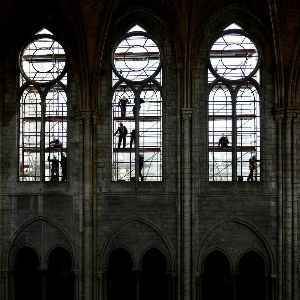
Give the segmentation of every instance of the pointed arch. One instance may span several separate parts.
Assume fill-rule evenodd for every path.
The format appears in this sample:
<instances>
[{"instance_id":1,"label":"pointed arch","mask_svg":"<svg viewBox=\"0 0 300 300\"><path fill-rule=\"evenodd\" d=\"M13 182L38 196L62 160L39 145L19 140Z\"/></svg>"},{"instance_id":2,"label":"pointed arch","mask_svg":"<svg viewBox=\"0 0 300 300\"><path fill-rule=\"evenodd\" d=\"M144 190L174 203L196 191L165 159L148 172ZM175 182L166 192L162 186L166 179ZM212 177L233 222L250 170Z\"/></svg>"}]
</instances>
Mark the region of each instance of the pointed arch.
<instances>
[{"instance_id":1,"label":"pointed arch","mask_svg":"<svg viewBox=\"0 0 300 300\"><path fill-rule=\"evenodd\" d=\"M29 220L19 227L10 240L5 250L6 255L5 256L5 260L4 265L7 269L11 269L13 265L13 259L16 252L19 249L24 246L28 246L35 250L35 252L39 254L41 264L44 266L47 265L47 261L50 251L54 249L59 246L62 247L71 254L74 269L78 269L78 261L75 249L73 246L73 242L67 232L60 225L50 218L40 216ZM26 229L27 229L31 226L34 226L38 224L38 222L45 222L48 226L52 226L56 229L57 233L60 233L65 241L64 243L57 243L49 247L48 251L44 252L41 248L39 244L32 242L28 241L25 243L17 243L18 239ZM34 237L32 241L35 241Z\"/></svg>"},{"instance_id":2,"label":"pointed arch","mask_svg":"<svg viewBox=\"0 0 300 300\"><path fill-rule=\"evenodd\" d=\"M212 247L210 240L214 240L214 234L217 234L218 230L223 230L221 229L228 225L232 233L231 235L231 239L222 244L229 249L229 245L233 243L236 235L236 244L240 245L242 241L240 237L242 230L244 233L244 245L238 246L242 248L241 253L245 253L249 250L254 250L261 255L264 259L267 273L272 274L276 269L276 265L271 245L270 245L265 237L254 225L243 219L239 218L229 218L222 221L215 225L208 231L201 244L199 250L197 262L197 270L202 271L202 266L203 258L208 251L212 251L216 249L223 252L229 257L229 253L224 252L223 248L218 248ZM251 236L258 239L256 242L251 240ZM231 265L236 268L237 267L236 263ZM234 268L233 271L237 271ZM220 244L220 241L217 243Z\"/></svg>"},{"instance_id":3,"label":"pointed arch","mask_svg":"<svg viewBox=\"0 0 300 300\"><path fill-rule=\"evenodd\" d=\"M114 228L107 237L102 246L97 259L98 265L101 270L107 270L107 259L108 255L112 250L120 247L125 249L128 253L129 252L134 259L135 267L138 268L141 262L140 257L148 250L152 248L156 248L163 253L167 260L168 272L175 270L175 256L170 242L161 230L156 226L145 218L136 217L124 221ZM117 235L121 233L122 237L127 231L127 229L130 229L130 235L134 240L135 229L140 227L150 232L155 233L152 240L150 244L147 238L145 244L141 253L134 253L133 248L132 250L130 239L128 239L128 244L121 243L117 240L114 244L114 240ZM154 241L154 236L156 238Z\"/></svg>"}]
</instances>

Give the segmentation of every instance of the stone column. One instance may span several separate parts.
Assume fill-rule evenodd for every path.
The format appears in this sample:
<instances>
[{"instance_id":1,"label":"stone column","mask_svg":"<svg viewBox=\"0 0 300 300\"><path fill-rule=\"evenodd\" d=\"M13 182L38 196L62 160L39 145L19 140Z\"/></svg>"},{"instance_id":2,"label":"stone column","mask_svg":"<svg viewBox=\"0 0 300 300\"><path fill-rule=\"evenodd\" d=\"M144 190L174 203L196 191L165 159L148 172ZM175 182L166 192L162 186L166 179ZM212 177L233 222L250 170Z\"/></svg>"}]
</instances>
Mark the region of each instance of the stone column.
<instances>
[{"instance_id":1,"label":"stone column","mask_svg":"<svg viewBox=\"0 0 300 300\"><path fill-rule=\"evenodd\" d=\"M300 110L295 110L297 111L293 111L292 118L292 143L291 147L292 155L292 180L291 185L292 191L291 189L292 195L292 211L293 211L292 215L293 219L292 224L292 237L293 235L292 244L292 251L293 255L292 259L293 273L293 299L296 300L298 299L298 262L299 264L298 257L298 195L297 189L299 182L297 175L298 158L296 152L297 147L300 147L297 143L298 125Z\"/></svg>"},{"instance_id":2,"label":"stone column","mask_svg":"<svg viewBox=\"0 0 300 300\"><path fill-rule=\"evenodd\" d=\"M285 129L284 152L284 198L284 244L284 273L285 279L284 286L285 288L284 299L294 299L295 294L294 279L295 275L294 268L298 264L294 265L296 253L294 253L294 245L298 239L294 240L295 221L294 220L295 217L293 209L295 209L295 205L293 203L294 188L293 183L294 182L293 173L295 158L293 148L297 145L294 145L294 140L293 131L294 121L296 114L288 111L285 120Z\"/></svg>"},{"instance_id":3,"label":"stone column","mask_svg":"<svg viewBox=\"0 0 300 300\"><path fill-rule=\"evenodd\" d=\"M42 296L42 300L46 300L47 298L47 270L46 268L42 268L40 269L41 283L41 288Z\"/></svg>"},{"instance_id":4,"label":"stone column","mask_svg":"<svg viewBox=\"0 0 300 300\"><path fill-rule=\"evenodd\" d=\"M176 273L174 272L169 272L168 274L167 272L168 282L168 295L169 299L174 300L176 299Z\"/></svg>"},{"instance_id":5,"label":"stone column","mask_svg":"<svg viewBox=\"0 0 300 300\"><path fill-rule=\"evenodd\" d=\"M197 272L196 275L196 295L195 299L198 300L202 300L202 294L201 296L202 290L202 277L201 273Z\"/></svg>"},{"instance_id":6,"label":"stone column","mask_svg":"<svg viewBox=\"0 0 300 300\"><path fill-rule=\"evenodd\" d=\"M182 263L183 280L182 284L183 288L183 300L190 300L192 295L191 290L191 251L192 247L191 240L191 217L192 219L191 210L191 163L190 159L191 153L191 122L192 110L188 108L183 108L181 112L182 114L182 155L183 159L182 166L183 179L182 186L182 231L181 231L183 255L181 265Z\"/></svg>"},{"instance_id":7,"label":"stone column","mask_svg":"<svg viewBox=\"0 0 300 300\"><path fill-rule=\"evenodd\" d=\"M282 111L277 111L275 114L275 118L277 125L277 143L276 147L278 152L277 163L277 193L278 197L277 202L277 280L276 293L279 300L283 300L283 175L282 177L283 171L283 148L282 150L283 144L283 116L284 116Z\"/></svg>"},{"instance_id":8,"label":"stone column","mask_svg":"<svg viewBox=\"0 0 300 300\"><path fill-rule=\"evenodd\" d=\"M134 272L135 283L136 289L136 298L134 299L139 300L140 298L140 287L141 275L142 271L140 270L136 270L132 271Z\"/></svg>"},{"instance_id":9,"label":"stone column","mask_svg":"<svg viewBox=\"0 0 300 300\"><path fill-rule=\"evenodd\" d=\"M98 270L97 274L98 286L98 290L96 299L99 300L104 300L103 293L103 272L99 272Z\"/></svg>"},{"instance_id":10,"label":"stone column","mask_svg":"<svg viewBox=\"0 0 300 300\"><path fill-rule=\"evenodd\" d=\"M80 111L81 120L82 146L81 150L82 172L82 186L83 218L83 243L82 247L83 255L82 267L83 273L83 300L91 300L94 296L94 292L93 288L94 284L94 272L95 268L94 259L94 254L96 243L94 230L94 213L95 194L94 189L95 187L94 182L95 166L94 162L96 161L95 154L95 147L97 114L90 111Z\"/></svg>"},{"instance_id":11,"label":"stone column","mask_svg":"<svg viewBox=\"0 0 300 300\"><path fill-rule=\"evenodd\" d=\"M74 298L75 300L79 300L80 299L79 294L79 289L80 291L79 286L79 271L77 270L72 270L72 272L74 275Z\"/></svg>"}]
</instances>

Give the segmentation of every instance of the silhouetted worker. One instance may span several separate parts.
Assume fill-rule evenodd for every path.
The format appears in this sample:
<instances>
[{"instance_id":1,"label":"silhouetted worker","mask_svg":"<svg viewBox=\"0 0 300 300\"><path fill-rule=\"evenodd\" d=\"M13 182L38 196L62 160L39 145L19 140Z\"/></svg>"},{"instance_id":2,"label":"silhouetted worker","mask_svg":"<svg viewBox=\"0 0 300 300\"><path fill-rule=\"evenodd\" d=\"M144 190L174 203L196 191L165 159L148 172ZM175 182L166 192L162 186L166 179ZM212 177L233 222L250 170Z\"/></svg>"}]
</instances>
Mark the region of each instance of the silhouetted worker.
<instances>
[{"instance_id":1,"label":"silhouetted worker","mask_svg":"<svg viewBox=\"0 0 300 300\"><path fill-rule=\"evenodd\" d=\"M61 161L60 161L62 173L62 177L61 181L67 181L67 155L66 157L65 153L62 153Z\"/></svg>"},{"instance_id":2,"label":"silhouetted worker","mask_svg":"<svg viewBox=\"0 0 300 300\"><path fill-rule=\"evenodd\" d=\"M140 154L139 155L139 176L141 179L141 181L144 181L144 176L142 175L142 171L144 164L144 156Z\"/></svg>"},{"instance_id":3,"label":"silhouetted worker","mask_svg":"<svg viewBox=\"0 0 300 300\"><path fill-rule=\"evenodd\" d=\"M121 99L120 97L119 104L119 105L121 109L121 117L125 117L126 115L126 107L129 102L129 101L124 95Z\"/></svg>"},{"instance_id":4,"label":"silhouetted worker","mask_svg":"<svg viewBox=\"0 0 300 300\"><path fill-rule=\"evenodd\" d=\"M49 144L50 147L57 148L61 148L63 147L63 143L57 138L53 135L52 134L53 139Z\"/></svg>"},{"instance_id":5,"label":"silhouetted worker","mask_svg":"<svg viewBox=\"0 0 300 300\"><path fill-rule=\"evenodd\" d=\"M228 147L229 139L228 141L227 135L226 137L223 133L222 136L219 140L218 144L219 145L217 146Z\"/></svg>"},{"instance_id":6,"label":"silhouetted worker","mask_svg":"<svg viewBox=\"0 0 300 300\"><path fill-rule=\"evenodd\" d=\"M50 181L58 181L59 175L59 161L56 157L55 154L51 160L49 155L48 157L48 161L51 162L51 177Z\"/></svg>"},{"instance_id":7,"label":"silhouetted worker","mask_svg":"<svg viewBox=\"0 0 300 300\"><path fill-rule=\"evenodd\" d=\"M254 173L256 170L256 157L255 155L253 156L249 159L249 174L247 178L247 181L253 181L253 177Z\"/></svg>"},{"instance_id":8,"label":"silhouetted worker","mask_svg":"<svg viewBox=\"0 0 300 300\"><path fill-rule=\"evenodd\" d=\"M122 124L124 123L120 123L120 125L114 134L114 137L118 132L119 134L119 135L118 147L119 149L123 140L123 148L127 147L126 146L126 137L128 132L126 127Z\"/></svg>"},{"instance_id":9,"label":"silhouetted worker","mask_svg":"<svg viewBox=\"0 0 300 300\"><path fill-rule=\"evenodd\" d=\"M135 146L136 133L135 129L133 129L130 134L131 135L130 140L130 148L132 148L133 142Z\"/></svg>"},{"instance_id":10,"label":"silhouetted worker","mask_svg":"<svg viewBox=\"0 0 300 300\"><path fill-rule=\"evenodd\" d=\"M136 103L133 107L132 111L135 118L136 114ZM139 110L141 108L141 104L146 102L142 99L139 99Z\"/></svg>"}]
</instances>

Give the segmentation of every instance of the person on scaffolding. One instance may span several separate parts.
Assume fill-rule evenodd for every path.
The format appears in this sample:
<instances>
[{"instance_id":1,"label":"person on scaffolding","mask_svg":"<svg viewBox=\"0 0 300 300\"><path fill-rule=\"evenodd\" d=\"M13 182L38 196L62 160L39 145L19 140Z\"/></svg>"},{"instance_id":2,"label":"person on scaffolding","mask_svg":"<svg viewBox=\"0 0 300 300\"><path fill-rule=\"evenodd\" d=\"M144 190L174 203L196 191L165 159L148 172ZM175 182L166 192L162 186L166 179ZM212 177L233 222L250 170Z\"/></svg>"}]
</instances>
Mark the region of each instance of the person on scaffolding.
<instances>
[{"instance_id":1,"label":"person on scaffolding","mask_svg":"<svg viewBox=\"0 0 300 300\"><path fill-rule=\"evenodd\" d=\"M126 107L129 102L129 101L124 95L121 99L120 97L119 103L118 103L120 107L121 111L121 117L125 117L126 115Z\"/></svg>"},{"instance_id":2,"label":"person on scaffolding","mask_svg":"<svg viewBox=\"0 0 300 300\"><path fill-rule=\"evenodd\" d=\"M136 132L135 129L132 129L131 133L130 134L130 148L131 150L133 143L135 145Z\"/></svg>"},{"instance_id":3,"label":"person on scaffolding","mask_svg":"<svg viewBox=\"0 0 300 300\"><path fill-rule=\"evenodd\" d=\"M254 154L249 160L249 174L247 178L247 181L253 181L253 179L254 171L255 173L257 168L256 163L256 157Z\"/></svg>"},{"instance_id":4,"label":"person on scaffolding","mask_svg":"<svg viewBox=\"0 0 300 300\"><path fill-rule=\"evenodd\" d=\"M61 164L62 177L61 181L67 181L67 157L65 153L63 151L61 158L60 164Z\"/></svg>"},{"instance_id":5,"label":"person on scaffolding","mask_svg":"<svg viewBox=\"0 0 300 300\"><path fill-rule=\"evenodd\" d=\"M144 156L140 154L139 155L139 176L141 179L141 181L144 181L144 176L142 174L142 170L144 166Z\"/></svg>"},{"instance_id":6,"label":"person on scaffolding","mask_svg":"<svg viewBox=\"0 0 300 300\"><path fill-rule=\"evenodd\" d=\"M51 177L50 181L58 181L59 179L59 161L55 155L54 155L52 159L51 160L49 155L48 158L48 162L51 162Z\"/></svg>"},{"instance_id":7,"label":"person on scaffolding","mask_svg":"<svg viewBox=\"0 0 300 300\"><path fill-rule=\"evenodd\" d=\"M124 123L120 123L120 125L114 134L115 137L119 132L119 136L118 147L119 149L123 140L123 148L127 147L126 146L126 137L128 132L126 127L122 124Z\"/></svg>"},{"instance_id":8,"label":"person on scaffolding","mask_svg":"<svg viewBox=\"0 0 300 300\"><path fill-rule=\"evenodd\" d=\"M227 136L223 135L225 134L223 133L219 140L218 145L218 147L228 147L229 140L228 140Z\"/></svg>"},{"instance_id":9,"label":"person on scaffolding","mask_svg":"<svg viewBox=\"0 0 300 300\"><path fill-rule=\"evenodd\" d=\"M49 144L50 147L53 148L61 148L63 147L63 143L57 138L56 138L54 134L52 135L53 139Z\"/></svg>"}]
</instances>

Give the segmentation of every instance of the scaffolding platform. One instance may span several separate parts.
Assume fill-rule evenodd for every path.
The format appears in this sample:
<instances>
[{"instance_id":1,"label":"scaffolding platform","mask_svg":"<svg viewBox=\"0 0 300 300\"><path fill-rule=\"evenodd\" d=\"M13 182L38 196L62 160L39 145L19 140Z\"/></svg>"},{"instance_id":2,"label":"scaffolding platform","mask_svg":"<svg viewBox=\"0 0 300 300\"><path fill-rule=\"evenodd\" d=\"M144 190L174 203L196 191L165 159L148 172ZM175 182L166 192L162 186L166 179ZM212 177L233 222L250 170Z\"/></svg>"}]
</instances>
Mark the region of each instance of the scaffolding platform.
<instances>
[{"instance_id":1,"label":"scaffolding platform","mask_svg":"<svg viewBox=\"0 0 300 300\"><path fill-rule=\"evenodd\" d=\"M159 116L139 116L139 120L142 121L157 121L161 119L161 117ZM119 121L123 120L126 121L126 120L130 121L134 121L135 119L134 115L129 117L114 117L114 120L121 120Z\"/></svg>"},{"instance_id":2,"label":"scaffolding platform","mask_svg":"<svg viewBox=\"0 0 300 300\"><path fill-rule=\"evenodd\" d=\"M46 147L45 150L45 152L49 153L56 152L67 152L67 148L53 147ZM41 151L40 148L41 147L23 147L23 151L25 152L32 153L37 153Z\"/></svg>"},{"instance_id":3,"label":"scaffolding platform","mask_svg":"<svg viewBox=\"0 0 300 300\"><path fill-rule=\"evenodd\" d=\"M230 146L226 147L218 146L210 146L208 147L209 151L214 152L233 152L234 148ZM252 146L238 146L234 149L238 152L256 152L256 147Z\"/></svg>"},{"instance_id":4,"label":"scaffolding platform","mask_svg":"<svg viewBox=\"0 0 300 300\"><path fill-rule=\"evenodd\" d=\"M161 151L160 148L142 147L144 148L139 148L139 152L143 153L144 152L159 152ZM133 153L135 152L135 148L134 147L132 148L113 148L113 151L116 152L133 152Z\"/></svg>"}]
</instances>

